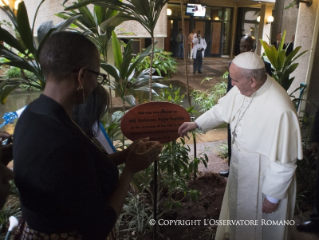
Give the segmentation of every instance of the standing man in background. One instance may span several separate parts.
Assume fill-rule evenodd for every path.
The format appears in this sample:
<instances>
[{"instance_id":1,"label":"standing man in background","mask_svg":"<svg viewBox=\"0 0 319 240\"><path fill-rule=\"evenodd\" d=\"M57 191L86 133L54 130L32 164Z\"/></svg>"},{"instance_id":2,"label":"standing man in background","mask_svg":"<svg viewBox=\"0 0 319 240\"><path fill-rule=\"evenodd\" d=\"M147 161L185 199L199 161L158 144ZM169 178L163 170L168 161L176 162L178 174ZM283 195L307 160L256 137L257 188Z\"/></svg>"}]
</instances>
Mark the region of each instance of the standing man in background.
<instances>
[{"instance_id":1,"label":"standing man in background","mask_svg":"<svg viewBox=\"0 0 319 240\"><path fill-rule=\"evenodd\" d=\"M182 31L182 29L179 29L179 34L177 36L176 41L178 45L178 57L179 59L183 59L184 57L184 47L183 43L184 41L184 37Z\"/></svg>"},{"instance_id":2,"label":"standing man in background","mask_svg":"<svg viewBox=\"0 0 319 240\"><path fill-rule=\"evenodd\" d=\"M292 36L292 40L289 44L286 50L286 56L287 56L294 50L294 46L295 34Z\"/></svg>"},{"instance_id":3,"label":"standing man in background","mask_svg":"<svg viewBox=\"0 0 319 240\"><path fill-rule=\"evenodd\" d=\"M193 68L193 72L194 74L197 70L199 72L197 73L202 73L202 62L204 57L204 53L207 46L205 39L201 37L201 33L202 32L198 31L197 36L194 37L193 42L193 50L192 54L194 59Z\"/></svg>"},{"instance_id":4,"label":"standing man in background","mask_svg":"<svg viewBox=\"0 0 319 240\"><path fill-rule=\"evenodd\" d=\"M276 40L276 41L272 43L273 47L274 45L275 47L278 51L278 48L280 44L282 37L282 33L280 32L281 33L277 33ZM286 47L286 44L283 44L283 49L287 48Z\"/></svg>"}]
</instances>

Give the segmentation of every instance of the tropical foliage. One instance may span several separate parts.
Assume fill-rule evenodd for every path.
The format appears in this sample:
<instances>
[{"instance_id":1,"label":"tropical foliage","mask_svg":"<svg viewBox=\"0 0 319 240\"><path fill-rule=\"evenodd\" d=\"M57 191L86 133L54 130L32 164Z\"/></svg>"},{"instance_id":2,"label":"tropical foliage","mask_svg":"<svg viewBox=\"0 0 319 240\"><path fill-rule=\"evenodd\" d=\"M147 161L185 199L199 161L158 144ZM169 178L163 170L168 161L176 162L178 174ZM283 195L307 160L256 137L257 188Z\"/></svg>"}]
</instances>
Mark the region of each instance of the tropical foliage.
<instances>
[{"instance_id":1,"label":"tropical foliage","mask_svg":"<svg viewBox=\"0 0 319 240\"><path fill-rule=\"evenodd\" d=\"M171 58L172 53L171 52L167 52L162 49L158 48L155 48L154 54L153 65L152 67L159 76L168 77L169 77L174 73L175 73L177 68L177 64L176 60L172 57ZM136 73L138 74L145 69L151 68L150 67L150 56L146 56L136 67ZM133 62L139 57L139 53L135 58L132 59L132 63Z\"/></svg>"},{"instance_id":2,"label":"tropical foliage","mask_svg":"<svg viewBox=\"0 0 319 240\"><path fill-rule=\"evenodd\" d=\"M261 43L265 51L265 54L272 65L274 69L272 77L286 90L288 90L290 86L294 79L295 78L290 76L295 71L299 64L295 62L298 58L302 56L306 51L299 53L301 47L299 46L294 49L290 54L286 56L286 49L283 49L284 41L285 41L286 31L284 31L281 41L279 45L278 50L273 46L269 46L266 41L260 40Z\"/></svg>"},{"instance_id":3,"label":"tropical foliage","mask_svg":"<svg viewBox=\"0 0 319 240\"><path fill-rule=\"evenodd\" d=\"M64 21L53 27L51 22L44 22L38 29L38 43L35 42L34 37L34 29L36 17L40 7L45 0L42 0L38 6L33 21L32 27L30 28L28 14L24 2L19 3L19 7L16 14L7 6L0 6L0 8L10 19L13 25L14 31L14 35L4 28L0 28L0 41L5 42L8 47L0 45L0 53L1 59L0 66L5 65L19 68L21 71L21 77L13 79L8 79L0 84L0 100L2 104L4 104L9 94L15 89L22 85L38 89L43 90L45 86L45 79L41 71L38 57L44 42L52 33L65 30L78 16L75 16L65 21ZM36 77L28 77L25 71L31 72Z\"/></svg>"},{"instance_id":4,"label":"tropical foliage","mask_svg":"<svg viewBox=\"0 0 319 240\"><path fill-rule=\"evenodd\" d=\"M122 12L118 15L125 17L127 19L134 20L140 23L146 30L150 34L151 38L151 53L150 60L149 83L149 90L150 88L149 96L150 102L152 99L152 90L151 92L152 84L152 73L154 46L154 32L156 24L162 10L162 9L169 0L130 0L123 2L116 0L110 0L106 1L100 0L89 0L79 3L67 8L67 10L72 10L92 3L92 4L107 8L113 9ZM68 0L64 1L67 2Z\"/></svg>"},{"instance_id":5,"label":"tropical foliage","mask_svg":"<svg viewBox=\"0 0 319 240\"><path fill-rule=\"evenodd\" d=\"M150 70L148 69L143 70L138 76L134 76L136 66L140 63L144 57L148 55L151 49L151 47L148 48L135 59L134 63L131 63L133 57L132 52L132 40L128 42L122 55L120 43L114 31L112 33L112 44L115 63L115 66L109 63L102 63L100 67L110 74L114 79L108 83L112 90L114 90L121 98L123 102L123 112L125 112L125 101L129 103L130 105L135 106L135 99L132 95L136 91L149 91L149 89L146 85L148 84L148 75ZM153 76L151 87L166 87L165 85L153 82L153 81L162 77L157 76ZM153 90L151 90L153 94L157 93Z\"/></svg>"},{"instance_id":6,"label":"tropical foliage","mask_svg":"<svg viewBox=\"0 0 319 240\"><path fill-rule=\"evenodd\" d=\"M80 15L74 22L71 26L73 30L75 30L83 34L93 42L94 42L106 63L108 61L107 56L107 52L111 44L112 31L114 31L117 26L123 22L131 19L118 13L118 11L101 6L95 5L92 12L84 5L75 10L68 10L61 12L55 15L66 20L73 18L76 16ZM82 0L78 0L78 4L85 2ZM121 34L120 30L117 34Z\"/></svg>"},{"instance_id":7,"label":"tropical foliage","mask_svg":"<svg viewBox=\"0 0 319 240\"><path fill-rule=\"evenodd\" d=\"M205 112L212 108L213 106L217 104L218 100L225 95L226 95L227 91L227 84L225 81L221 81L211 88L203 92L199 90L194 90L192 93L193 99L196 105L200 106L200 112L204 113ZM211 78L205 78L202 82L211 80Z\"/></svg>"}]
</instances>

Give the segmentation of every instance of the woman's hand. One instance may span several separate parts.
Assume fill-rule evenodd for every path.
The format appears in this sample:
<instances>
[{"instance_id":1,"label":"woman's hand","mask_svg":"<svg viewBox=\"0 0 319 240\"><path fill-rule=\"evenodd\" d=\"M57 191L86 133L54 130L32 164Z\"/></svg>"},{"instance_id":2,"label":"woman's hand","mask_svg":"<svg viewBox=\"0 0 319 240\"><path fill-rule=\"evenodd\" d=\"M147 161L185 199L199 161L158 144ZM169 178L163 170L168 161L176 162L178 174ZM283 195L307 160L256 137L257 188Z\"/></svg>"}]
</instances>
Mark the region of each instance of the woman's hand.
<instances>
[{"instance_id":1,"label":"woman's hand","mask_svg":"<svg viewBox=\"0 0 319 240\"><path fill-rule=\"evenodd\" d=\"M141 139L136 141L135 141L131 144L130 148L130 152L126 160L125 167L125 169L134 174L135 173L145 169L153 162L156 160L162 149L162 145L160 142L156 141L147 141L147 139Z\"/></svg>"},{"instance_id":2,"label":"woman's hand","mask_svg":"<svg viewBox=\"0 0 319 240\"><path fill-rule=\"evenodd\" d=\"M11 137L11 135L5 132L1 132L0 130L0 162L6 166L7 166L8 163L13 159L13 155L12 144L4 145L2 145L2 141Z\"/></svg>"}]
</instances>

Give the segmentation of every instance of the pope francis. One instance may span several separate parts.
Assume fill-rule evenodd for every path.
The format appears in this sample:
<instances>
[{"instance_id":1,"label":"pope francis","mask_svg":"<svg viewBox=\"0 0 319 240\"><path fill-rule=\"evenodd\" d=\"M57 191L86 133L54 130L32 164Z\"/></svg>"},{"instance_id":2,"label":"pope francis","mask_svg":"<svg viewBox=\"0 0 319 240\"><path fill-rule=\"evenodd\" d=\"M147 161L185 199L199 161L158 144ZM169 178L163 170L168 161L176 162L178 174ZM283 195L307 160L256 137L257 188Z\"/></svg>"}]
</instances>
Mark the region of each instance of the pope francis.
<instances>
[{"instance_id":1,"label":"pope francis","mask_svg":"<svg viewBox=\"0 0 319 240\"><path fill-rule=\"evenodd\" d=\"M215 239L220 240L226 239L237 240L290 240L289 231L294 223L293 217L296 194L296 181L295 172L297 159L302 159L302 144L298 118L293 105L286 91L272 78L265 71L264 61L256 54L249 51L238 55L232 62L229 70L233 88L227 95L219 100L218 104L202 115L194 122L184 122L179 129L180 136L185 136L188 131L199 128L206 132L224 122L230 123L232 134L232 158L229 177L225 192L219 220L233 220L231 221L223 221L218 227Z\"/></svg>"}]
</instances>

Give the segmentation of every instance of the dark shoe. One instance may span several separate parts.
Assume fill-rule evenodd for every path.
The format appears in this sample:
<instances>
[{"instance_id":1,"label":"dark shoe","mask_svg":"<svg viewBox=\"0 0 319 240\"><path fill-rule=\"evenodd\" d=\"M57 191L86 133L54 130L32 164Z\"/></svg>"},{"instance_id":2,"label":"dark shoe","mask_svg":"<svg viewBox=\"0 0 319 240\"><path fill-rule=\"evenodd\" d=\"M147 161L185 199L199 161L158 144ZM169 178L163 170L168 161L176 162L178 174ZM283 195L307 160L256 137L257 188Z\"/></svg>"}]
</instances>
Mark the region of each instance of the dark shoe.
<instances>
[{"instance_id":1,"label":"dark shoe","mask_svg":"<svg viewBox=\"0 0 319 240\"><path fill-rule=\"evenodd\" d=\"M296 224L296 228L298 231L307 232L319 232L319 224L314 222L314 221L309 220L311 221L306 221Z\"/></svg>"},{"instance_id":2,"label":"dark shoe","mask_svg":"<svg viewBox=\"0 0 319 240\"><path fill-rule=\"evenodd\" d=\"M229 170L225 170L227 171L222 171L218 174L220 174L220 176L224 177L228 177L229 175Z\"/></svg>"},{"instance_id":3,"label":"dark shoe","mask_svg":"<svg viewBox=\"0 0 319 240\"><path fill-rule=\"evenodd\" d=\"M198 73L202 74L200 73L203 73L199 71Z\"/></svg>"}]
</instances>

